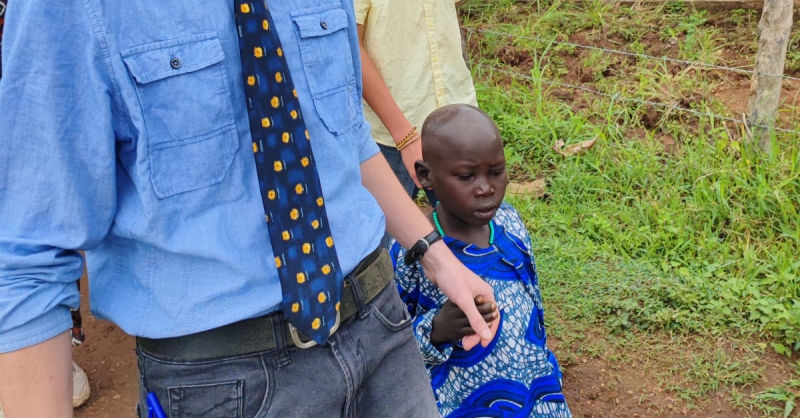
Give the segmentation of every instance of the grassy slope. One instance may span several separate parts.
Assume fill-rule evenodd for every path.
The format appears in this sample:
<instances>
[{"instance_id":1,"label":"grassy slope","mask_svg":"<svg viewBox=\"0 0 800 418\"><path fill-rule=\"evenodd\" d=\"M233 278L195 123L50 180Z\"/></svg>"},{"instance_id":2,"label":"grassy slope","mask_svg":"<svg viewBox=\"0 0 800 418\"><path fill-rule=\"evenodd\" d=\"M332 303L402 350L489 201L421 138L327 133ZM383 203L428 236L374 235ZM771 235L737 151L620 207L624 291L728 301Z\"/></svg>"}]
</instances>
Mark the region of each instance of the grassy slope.
<instances>
[{"instance_id":1,"label":"grassy slope","mask_svg":"<svg viewBox=\"0 0 800 418\"><path fill-rule=\"evenodd\" d=\"M480 32L469 33L480 105L496 119L505 139L512 173L519 179L546 177L549 191L546 200L511 199L526 219L537 249L550 316L558 319L553 331L570 343L592 325L603 324L622 341L647 353L656 336L731 338L749 347L735 356L729 351L712 349L701 341L694 344L703 361L667 386L686 399L724 389L734 404L780 415L799 393L798 373L755 395L741 392L761 377L757 359L766 349L789 355L800 348L800 146L797 134L777 134L773 156L761 156L742 141L742 127L707 117L698 117L566 88L552 82L588 85L598 91L736 117L713 92L741 74L700 71L696 69L532 40ZM581 5L563 3L468 0L461 7L467 28L539 37L731 66L752 60L757 20L750 12L734 12L724 21L711 24L705 14L674 4L655 10L632 10L591 2ZM587 155L564 159L550 149L558 138L572 143L598 136L599 142ZM794 37L787 66L792 71L797 46ZM790 116L786 128L798 129ZM513 77L502 70L519 72L523 77ZM676 145L666 151L663 143Z\"/></svg>"}]
</instances>

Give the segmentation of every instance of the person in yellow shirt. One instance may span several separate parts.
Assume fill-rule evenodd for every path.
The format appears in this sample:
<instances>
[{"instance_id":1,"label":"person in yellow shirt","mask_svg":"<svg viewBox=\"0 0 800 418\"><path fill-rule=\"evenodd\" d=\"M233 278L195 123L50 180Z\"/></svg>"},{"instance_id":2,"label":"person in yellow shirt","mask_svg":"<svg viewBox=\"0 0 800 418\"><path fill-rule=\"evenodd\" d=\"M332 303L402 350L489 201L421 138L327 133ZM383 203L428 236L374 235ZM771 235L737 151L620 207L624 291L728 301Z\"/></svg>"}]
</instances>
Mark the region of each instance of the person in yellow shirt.
<instances>
[{"instance_id":1,"label":"person in yellow shirt","mask_svg":"<svg viewBox=\"0 0 800 418\"><path fill-rule=\"evenodd\" d=\"M414 167L415 162L422 159L418 130L428 115L437 108L450 104L462 103L477 106L476 95L470 72L462 54L462 41L456 7L457 0L354 0L361 54L365 119L371 124L372 133L384 156L409 195L414 199L419 189ZM425 190L431 203L436 203L432 191Z\"/></svg>"}]
</instances>

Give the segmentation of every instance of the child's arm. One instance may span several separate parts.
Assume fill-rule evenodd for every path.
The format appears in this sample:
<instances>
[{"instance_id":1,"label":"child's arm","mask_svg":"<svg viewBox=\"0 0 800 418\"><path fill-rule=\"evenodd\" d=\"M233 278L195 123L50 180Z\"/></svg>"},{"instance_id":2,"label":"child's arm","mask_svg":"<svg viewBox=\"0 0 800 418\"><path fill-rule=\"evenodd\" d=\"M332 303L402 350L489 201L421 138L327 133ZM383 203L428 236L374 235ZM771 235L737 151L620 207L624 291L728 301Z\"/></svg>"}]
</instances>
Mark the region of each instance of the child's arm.
<instances>
[{"instance_id":1,"label":"child's arm","mask_svg":"<svg viewBox=\"0 0 800 418\"><path fill-rule=\"evenodd\" d=\"M474 334L465 315L453 302L447 301L440 307L435 307L428 309L424 302L416 306L417 315L413 322L415 337L417 341L424 361L426 365L439 365L449 360L453 350L454 343L466 336ZM484 320L488 323L497 318L498 314L495 302L485 302L480 296L475 299L476 305Z\"/></svg>"},{"instance_id":2,"label":"child's arm","mask_svg":"<svg viewBox=\"0 0 800 418\"><path fill-rule=\"evenodd\" d=\"M422 269L417 262L409 266L398 260L403 260L405 252L396 242L392 248L391 255L395 264L396 283L401 299L408 309L410 314L414 317L413 324L413 330L425 364L430 365L438 365L448 360L452 352L452 346L434 346L430 340L430 332L432 328L432 321L439 311L436 301L432 299L433 295L428 292L423 293L421 282L426 279Z\"/></svg>"},{"instance_id":3,"label":"child's arm","mask_svg":"<svg viewBox=\"0 0 800 418\"><path fill-rule=\"evenodd\" d=\"M383 78L363 45L365 25L357 24L359 38L362 70L363 96L365 100L386 127L395 142L399 143L411 132L414 127L406 118L392 96ZM421 146L421 141L417 138L400 152L404 164L415 184L419 187L414 166L415 161L422 159Z\"/></svg>"},{"instance_id":4,"label":"child's arm","mask_svg":"<svg viewBox=\"0 0 800 418\"><path fill-rule=\"evenodd\" d=\"M413 330L424 361L426 365L436 365L444 363L449 359L453 349L452 342L461 338L465 335L474 333L462 311L452 302L446 301L442 307L437 300L441 295L434 287L430 287L422 267L417 263L406 265L402 262L406 251L396 241L391 249L390 254L394 262L396 283L401 299L413 317ZM484 300L476 298L476 303L481 314L488 323L491 318L491 310L487 312L487 308L491 309L493 303L487 303L483 306L477 302ZM452 333L450 321L461 325L455 329L462 332ZM435 338L431 339L435 321L437 330ZM461 320L461 316L466 322L466 326ZM448 322L447 318L454 318ZM445 313L441 314L443 308Z\"/></svg>"},{"instance_id":5,"label":"child's arm","mask_svg":"<svg viewBox=\"0 0 800 418\"><path fill-rule=\"evenodd\" d=\"M413 329L424 363L428 366L433 366L441 364L449 360L453 350L453 344L449 342L438 344L434 344L431 340L431 333L434 319L440 311L439 307L428 310L422 309L418 309L418 313L413 322Z\"/></svg>"}]
</instances>

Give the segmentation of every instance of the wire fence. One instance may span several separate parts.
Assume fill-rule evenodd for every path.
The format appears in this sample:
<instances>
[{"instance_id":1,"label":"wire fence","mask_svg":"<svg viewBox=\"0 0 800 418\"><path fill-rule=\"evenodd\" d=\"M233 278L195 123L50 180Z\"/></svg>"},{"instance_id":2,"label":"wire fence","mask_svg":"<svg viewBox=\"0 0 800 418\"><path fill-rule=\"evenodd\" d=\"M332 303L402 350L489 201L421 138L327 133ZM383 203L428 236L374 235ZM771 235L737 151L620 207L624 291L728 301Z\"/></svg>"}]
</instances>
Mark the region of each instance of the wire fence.
<instances>
[{"instance_id":1,"label":"wire fence","mask_svg":"<svg viewBox=\"0 0 800 418\"><path fill-rule=\"evenodd\" d=\"M469 32L487 34L519 39L523 39L556 45L560 45L584 49L639 58L643 59L670 62L683 65L687 65L696 68L702 68L714 70L718 70L753 75L757 73L755 70L724 66L696 61L678 59L665 56L657 56L612 49L594 46L584 45L570 42L566 42L532 36L520 35L483 29L468 27L463 28ZM794 81L800 81L800 78L781 74L776 74L762 73L759 75L781 78Z\"/></svg>"},{"instance_id":2,"label":"wire fence","mask_svg":"<svg viewBox=\"0 0 800 418\"><path fill-rule=\"evenodd\" d=\"M612 94L600 91L585 85L577 85L565 82L557 81L522 73L481 63L477 63L473 65L483 71L490 71L502 73L515 78L521 78L533 82L563 88L581 91L616 101L617 100L624 102L650 106L676 112L691 114L695 116L709 118L750 126L744 115L742 119L717 114L671 104L642 99L623 96L619 92ZM635 57L643 59L671 62L703 69L718 70L755 75L756 71L740 68L729 67L694 61L677 59L664 56L662 57L605 48L530 36L519 35L469 27L463 27L468 32L495 35L513 38L525 39L552 44L558 44L578 48ZM777 132L800 134L800 131L773 126L772 128ZM796 81L800 81L800 78L775 74L761 74ZM768 128L764 125L755 127Z\"/></svg>"}]
</instances>

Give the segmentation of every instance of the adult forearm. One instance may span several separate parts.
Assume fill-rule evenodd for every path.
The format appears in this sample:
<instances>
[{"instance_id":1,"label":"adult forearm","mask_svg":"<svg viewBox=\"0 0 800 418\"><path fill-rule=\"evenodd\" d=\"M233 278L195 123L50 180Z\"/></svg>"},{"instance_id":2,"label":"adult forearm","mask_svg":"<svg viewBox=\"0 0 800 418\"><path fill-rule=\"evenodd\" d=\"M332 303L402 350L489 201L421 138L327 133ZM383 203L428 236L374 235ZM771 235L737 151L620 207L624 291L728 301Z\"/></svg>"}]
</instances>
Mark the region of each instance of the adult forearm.
<instances>
[{"instance_id":1,"label":"adult forearm","mask_svg":"<svg viewBox=\"0 0 800 418\"><path fill-rule=\"evenodd\" d=\"M53 338L26 348L6 353L0 354L0 397L5 418L73 418L72 399L72 360L71 340L69 334L65 332Z\"/></svg>"},{"instance_id":2,"label":"adult forearm","mask_svg":"<svg viewBox=\"0 0 800 418\"><path fill-rule=\"evenodd\" d=\"M381 154L379 154L361 164L362 182L375 198L386 216L386 226L389 233L405 248L409 248L418 240L432 231L433 227L416 205L408 196L391 170L388 164Z\"/></svg>"}]
</instances>

